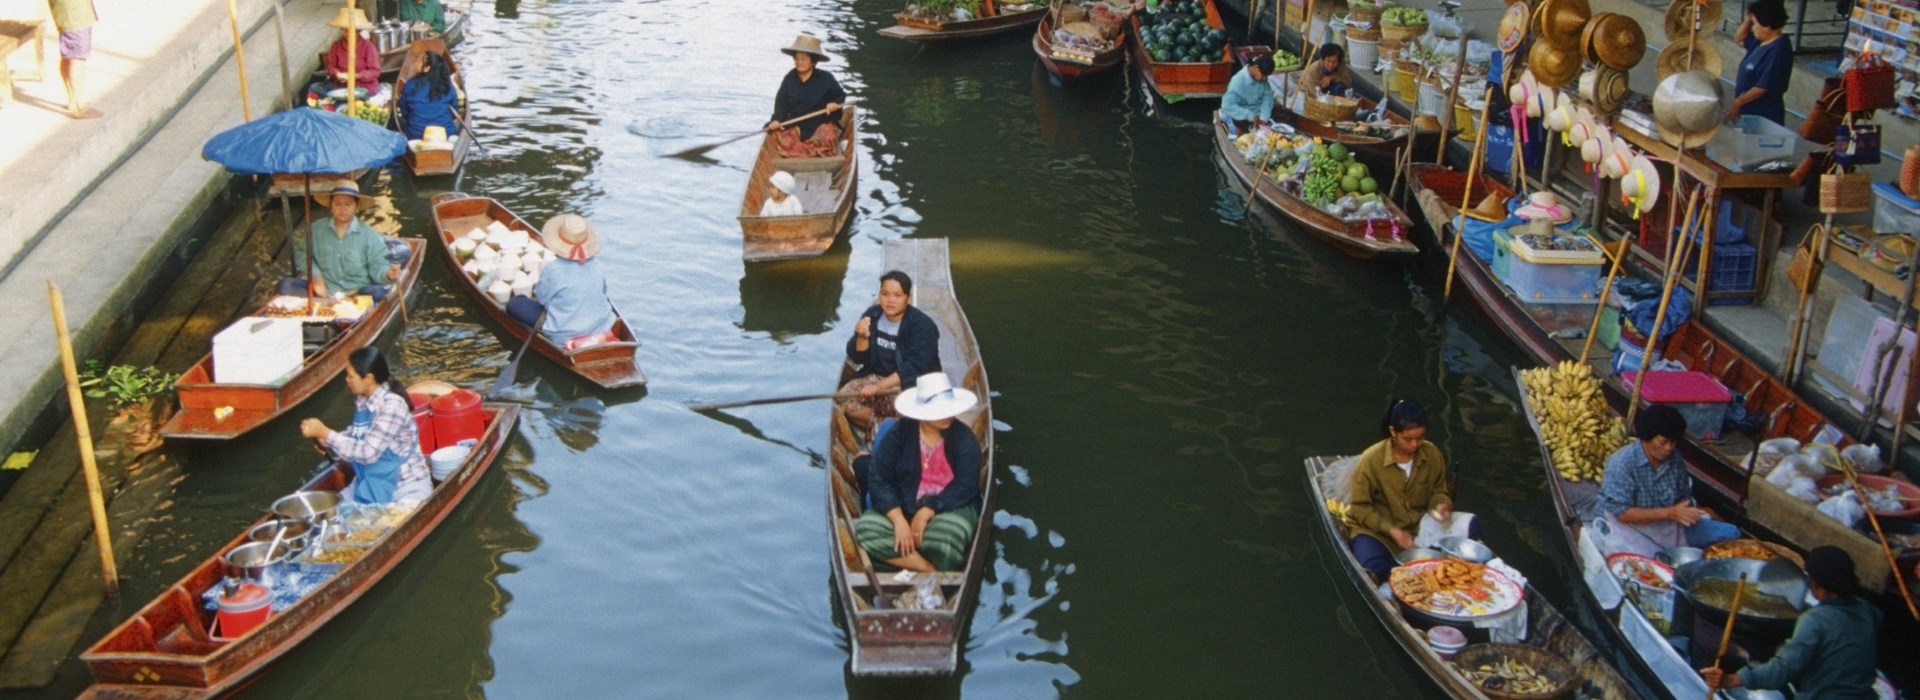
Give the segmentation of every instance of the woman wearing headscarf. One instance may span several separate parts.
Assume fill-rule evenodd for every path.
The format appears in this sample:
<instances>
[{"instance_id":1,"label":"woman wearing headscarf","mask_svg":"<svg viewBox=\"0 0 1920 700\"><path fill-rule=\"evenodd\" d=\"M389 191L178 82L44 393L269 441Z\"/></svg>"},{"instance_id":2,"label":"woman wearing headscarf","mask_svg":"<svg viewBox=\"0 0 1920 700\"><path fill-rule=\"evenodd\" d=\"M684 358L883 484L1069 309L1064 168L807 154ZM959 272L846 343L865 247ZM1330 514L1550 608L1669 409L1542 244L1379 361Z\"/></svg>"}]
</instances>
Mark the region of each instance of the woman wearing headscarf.
<instances>
[{"instance_id":1,"label":"woman wearing headscarf","mask_svg":"<svg viewBox=\"0 0 1920 700\"><path fill-rule=\"evenodd\" d=\"M783 79L777 93L771 120L765 129L778 134L780 152L786 157L812 157L837 155L841 133L838 114L847 97L834 75L817 68L817 64L830 61L831 57L822 51L819 39L802 33L792 45L780 50L792 57L794 67ZM827 113L808 118L788 127L781 127L780 123L822 110Z\"/></svg>"},{"instance_id":2,"label":"woman wearing headscarf","mask_svg":"<svg viewBox=\"0 0 1920 700\"><path fill-rule=\"evenodd\" d=\"M409 140L420 140L429 126L441 126L449 137L459 133L457 113L461 100L458 88L454 83L449 65L440 53L426 52L418 72L401 85L399 107L404 133Z\"/></svg>"},{"instance_id":3,"label":"woman wearing headscarf","mask_svg":"<svg viewBox=\"0 0 1920 700\"><path fill-rule=\"evenodd\" d=\"M303 437L315 440L353 467L354 479L340 492L344 501L362 504L423 501L431 492L430 472L421 449L417 427L404 387L393 378L387 362L378 348L364 347L350 353L344 379L356 402L352 423L343 431L335 431L317 418L305 418L298 426Z\"/></svg>"}]
</instances>

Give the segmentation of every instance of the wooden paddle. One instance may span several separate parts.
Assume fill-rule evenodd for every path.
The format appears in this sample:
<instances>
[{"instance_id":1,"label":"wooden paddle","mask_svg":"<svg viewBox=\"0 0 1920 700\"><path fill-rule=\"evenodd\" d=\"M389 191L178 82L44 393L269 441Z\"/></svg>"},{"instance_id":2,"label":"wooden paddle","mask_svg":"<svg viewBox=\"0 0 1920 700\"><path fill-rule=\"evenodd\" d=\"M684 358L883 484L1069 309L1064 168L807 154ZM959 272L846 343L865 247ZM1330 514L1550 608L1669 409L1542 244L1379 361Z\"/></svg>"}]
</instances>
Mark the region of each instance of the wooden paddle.
<instances>
[{"instance_id":1,"label":"wooden paddle","mask_svg":"<svg viewBox=\"0 0 1920 700\"><path fill-rule=\"evenodd\" d=\"M786 396L717 403L697 404L689 407L692 411L703 412L729 408L783 403L823 399L831 399L835 400L861 397L860 392L841 392L839 393L810 394ZM876 396L890 395L900 393L898 387L876 392Z\"/></svg>"},{"instance_id":2,"label":"wooden paddle","mask_svg":"<svg viewBox=\"0 0 1920 700\"><path fill-rule=\"evenodd\" d=\"M879 579L867 552L854 535L854 519L844 511L831 505L828 506L835 511L836 525L842 539L842 546L851 548L857 555L863 571L873 591L871 605L876 609L888 609L892 607L892 602L884 593ZM839 479L839 472L829 472L832 489L837 497L849 505L854 505L859 502L848 493L848 487Z\"/></svg>"},{"instance_id":3,"label":"wooden paddle","mask_svg":"<svg viewBox=\"0 0 1920 700\"><path fill-rule=\"evenodd\" d=\"M742 134L714 143L699 146L668 154L662 157L690 158L703 155L708 152L722 146L759 134L768 133L765 128ZM825 108L779 123L777 128L785 128L806 120L829 113L828 109ZM844 109L846 105L842 104L841 108Z\"/></svg>"},{"instance_id":4,"label":"wooden paddle","mask_svg":"<svg viewBox=\"0 0 1920 700\"><path fill-rule=\"evenodd\" d=\"M1893 572L1902 600L1915 620L1920 620L1920 608L1917 608L1904 579L1900 574L1900 567L1877 517L1851 465L1844 458L1840 461L1842 469L1873 528L1879 542Z\"/></svg>"},{"instance_id":5,"label":"wooden paddle","mask_svg":"<svg viewBox=\"0 0 1920 700\"><path fill-rule=\"evenodd\" d=\"M1738 578L1728 611L1728 616L1718 648L1711 667L1719 667L1724 659L1743 598L1747 582L1747 574L1741 573ZM1715 687L1710 685L1706 700L1712 700L1714 693Z\"/></svg>"},{"instance_id":6,"label":"wooden paddle","mask_svg":"<svg viewBox=\"0 0 1920 700\"><path fill-rule=\"evenodd\" d=\"M466 116L461 113L458 108L449 107L450 109L463 130L471 138L478 149L482 159L490 158L490 154L488 148L478 137L477 133L473 128Z\"/></svg>"},{"instance_id":7,"label":"wooden paddle","mask_svg":"<svg viewBox=\"0 0 1920 700\"><path fill-rule=\"evenodd\" d=\"M512 358L509 364L502 371L487 395L488 400L499 400L506 388L513 384L520 364L536 335L540 333L544 320L547 316L547 312L544 308L539 316L531 326L528 334L522 345Z\"/></svg>"}]
</instances>

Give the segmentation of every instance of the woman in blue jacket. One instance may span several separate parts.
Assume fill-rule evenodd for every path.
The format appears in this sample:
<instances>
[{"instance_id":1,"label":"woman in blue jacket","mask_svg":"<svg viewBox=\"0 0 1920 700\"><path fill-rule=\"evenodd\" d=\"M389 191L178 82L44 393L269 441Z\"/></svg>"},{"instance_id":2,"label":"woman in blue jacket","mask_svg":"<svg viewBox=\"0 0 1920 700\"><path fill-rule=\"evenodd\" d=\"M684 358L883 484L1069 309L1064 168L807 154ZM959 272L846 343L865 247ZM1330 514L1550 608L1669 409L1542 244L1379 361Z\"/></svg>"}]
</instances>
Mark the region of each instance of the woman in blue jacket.
<instances>
[{"instance_id":1,"label":"woman in blue jacket","mask_svg":"<svg viewBox=\"0 0 1920 700\"><path fill-rule=\"evenodd\" d=\"M910 304L912 280L901 271L889 271L880 278L879 303L864 311L847 345L847 356L856 368L853 378L839 389L839 393L859 396L840 400L838 405L850 421L862 428L870 428L875 419L893 416L893 394L914 388L916 376L941 371L939 356L939 327L932 318Z\"/></svg>"},{"instance_id":2,"label":"woman in blue jacket","mask_svg":"<svg viewBox=\"0 0 1920 700\"><path fill-rule=\"evenodd\" d=\"M855 523L855 537L873 558L903 569L925 572L961 570L979 518L983 454L970 426L954 418L973 408L979 399L970 391L952 387L946 374L936 371L916 379L915 387L894 403L902 419L884 434L872 455L856 459L855 470L865 484L870 506Z\"/></svg>"}]
</instances>

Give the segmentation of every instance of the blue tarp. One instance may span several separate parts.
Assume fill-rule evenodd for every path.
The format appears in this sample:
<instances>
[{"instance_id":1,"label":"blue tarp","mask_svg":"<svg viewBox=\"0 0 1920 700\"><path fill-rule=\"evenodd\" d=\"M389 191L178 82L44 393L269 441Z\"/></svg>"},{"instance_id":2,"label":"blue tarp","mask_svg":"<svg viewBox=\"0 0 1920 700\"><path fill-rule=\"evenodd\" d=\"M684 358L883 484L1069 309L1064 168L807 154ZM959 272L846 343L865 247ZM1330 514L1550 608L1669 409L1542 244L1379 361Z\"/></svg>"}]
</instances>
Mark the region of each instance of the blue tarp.
<instances>
[{"instance_id":1,"label":"blue tarp","mask_svg":"<svg viewBox=\"0 0 1920 700\"><path fill-rule=\"evenodd\" d=\"M243 124L214 136L203 149L203 157L239 174L266 175L279 173L302 174L338 174L383 166L406 151L406 141L402 135L364 120L319 109L303 107L284 111Z\"/></svg>"}]
</instances>

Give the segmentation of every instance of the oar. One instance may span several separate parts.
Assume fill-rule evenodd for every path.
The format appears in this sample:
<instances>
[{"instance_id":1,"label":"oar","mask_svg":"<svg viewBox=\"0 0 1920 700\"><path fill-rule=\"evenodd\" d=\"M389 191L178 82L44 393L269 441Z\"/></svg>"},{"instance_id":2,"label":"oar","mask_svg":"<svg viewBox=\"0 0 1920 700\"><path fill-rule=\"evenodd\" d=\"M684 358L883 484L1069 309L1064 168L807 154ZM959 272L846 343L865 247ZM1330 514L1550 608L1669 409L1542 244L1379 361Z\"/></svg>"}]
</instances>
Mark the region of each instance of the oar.
<instances>
[{"instance_id":1,"label":"oar","mask_svg":"<svg viewBox=\"0 0 1920 700\"><path fill-rule=\"evenodd\" d=\"M867 552L854 535L855 530L853 517L829 503L829 508L834 510L837 528L844 539L844 544L849 544L858 555L863 571L873 592L871 603L875 609L888 609L892 607L892 602L884 593L879 579ZM846 487L839 479L838 472L830 472L829 477L834 494L849 505L856 505L858 501L850 497Z\"/></svg>"},{"instance_id":2,"label":"oar","mask_svg":"<svg viewBox=\"0 0 1920 700\"><path fill-rule=\"evenodd\" d=\"M689 406L692 411L703 412L721 409L824 399L831 399L835 400L861 397L860 392L844 392L840 393L808 394L714 403L700 404ZM896 394L900 391L897 387L877 392L876 396Z\"/></svg>"},{"instance_id":3,"label":"oar","mask_svg":"<svg viewBox=\"0 0 1920 700\"><path fill-rule=\"evenodd\" d=\"M539 316L531 326L528 334L522 345L512 358L509 364L502 371L487 395L488 400L498 400L502 395L508 386L513 385L520 363L536 336L540 333L544 320L547 316L547 312L544 308Z\"/></svg>"},{"instance_id":4,"label":"oar","mask_svg":"<svg viewBox=\"0 0 1920 700\"><path fill-rule=\"evenodd\" d=\"M1914 619L1920 620L1920 608L1917 608L1904 579L1900 574L1898 562L1870 502L1861 486L1851 465L1842 458L1841 467L1870 522L1892 569L1903 601Z\"/></svg>"},{"instance_id":5,"label":"oar","mask_svg":"<svg viewBox=\"0 0 1920 700\"><path fill-rule=\"evenodd\" d=\"M466 116L462 114L457 107L450 107L450 109L463 130L473 141L480 152L481 157L484 159L490 158L490 152L486 145L479 139L476 131L474 130Z\"/></svg>"},{"instance_id":6,"label":"oar","mask_svg":"<svg viewBox=\"0 0 1920 700\"><path fill-rule=\"evenodd\" d=\"M699 146L668 154L662 157L688 158L702 155L719 147L759 134L767 133L765 128L758 130L738 135L715 143ZM819 110L779 123L778 128L785 128L814 117L820 116L828 113L828 108Z\"/></svg>"},{"instance_id":7,"label":"oar","mask_svg":"<svg viewBox=\"0 0 1920 700\"><path fill-rule=\"evenodd\" d=\"M1716 668L1720 666L1725 656L1739 611L1747 582L1747 574L1740 573L1732 598L1732 602L1728 610L1728 616L1712 667ZM1710 686L1706 700L1712 700L1715 688Z\"/></svg>"}]
</instances>

